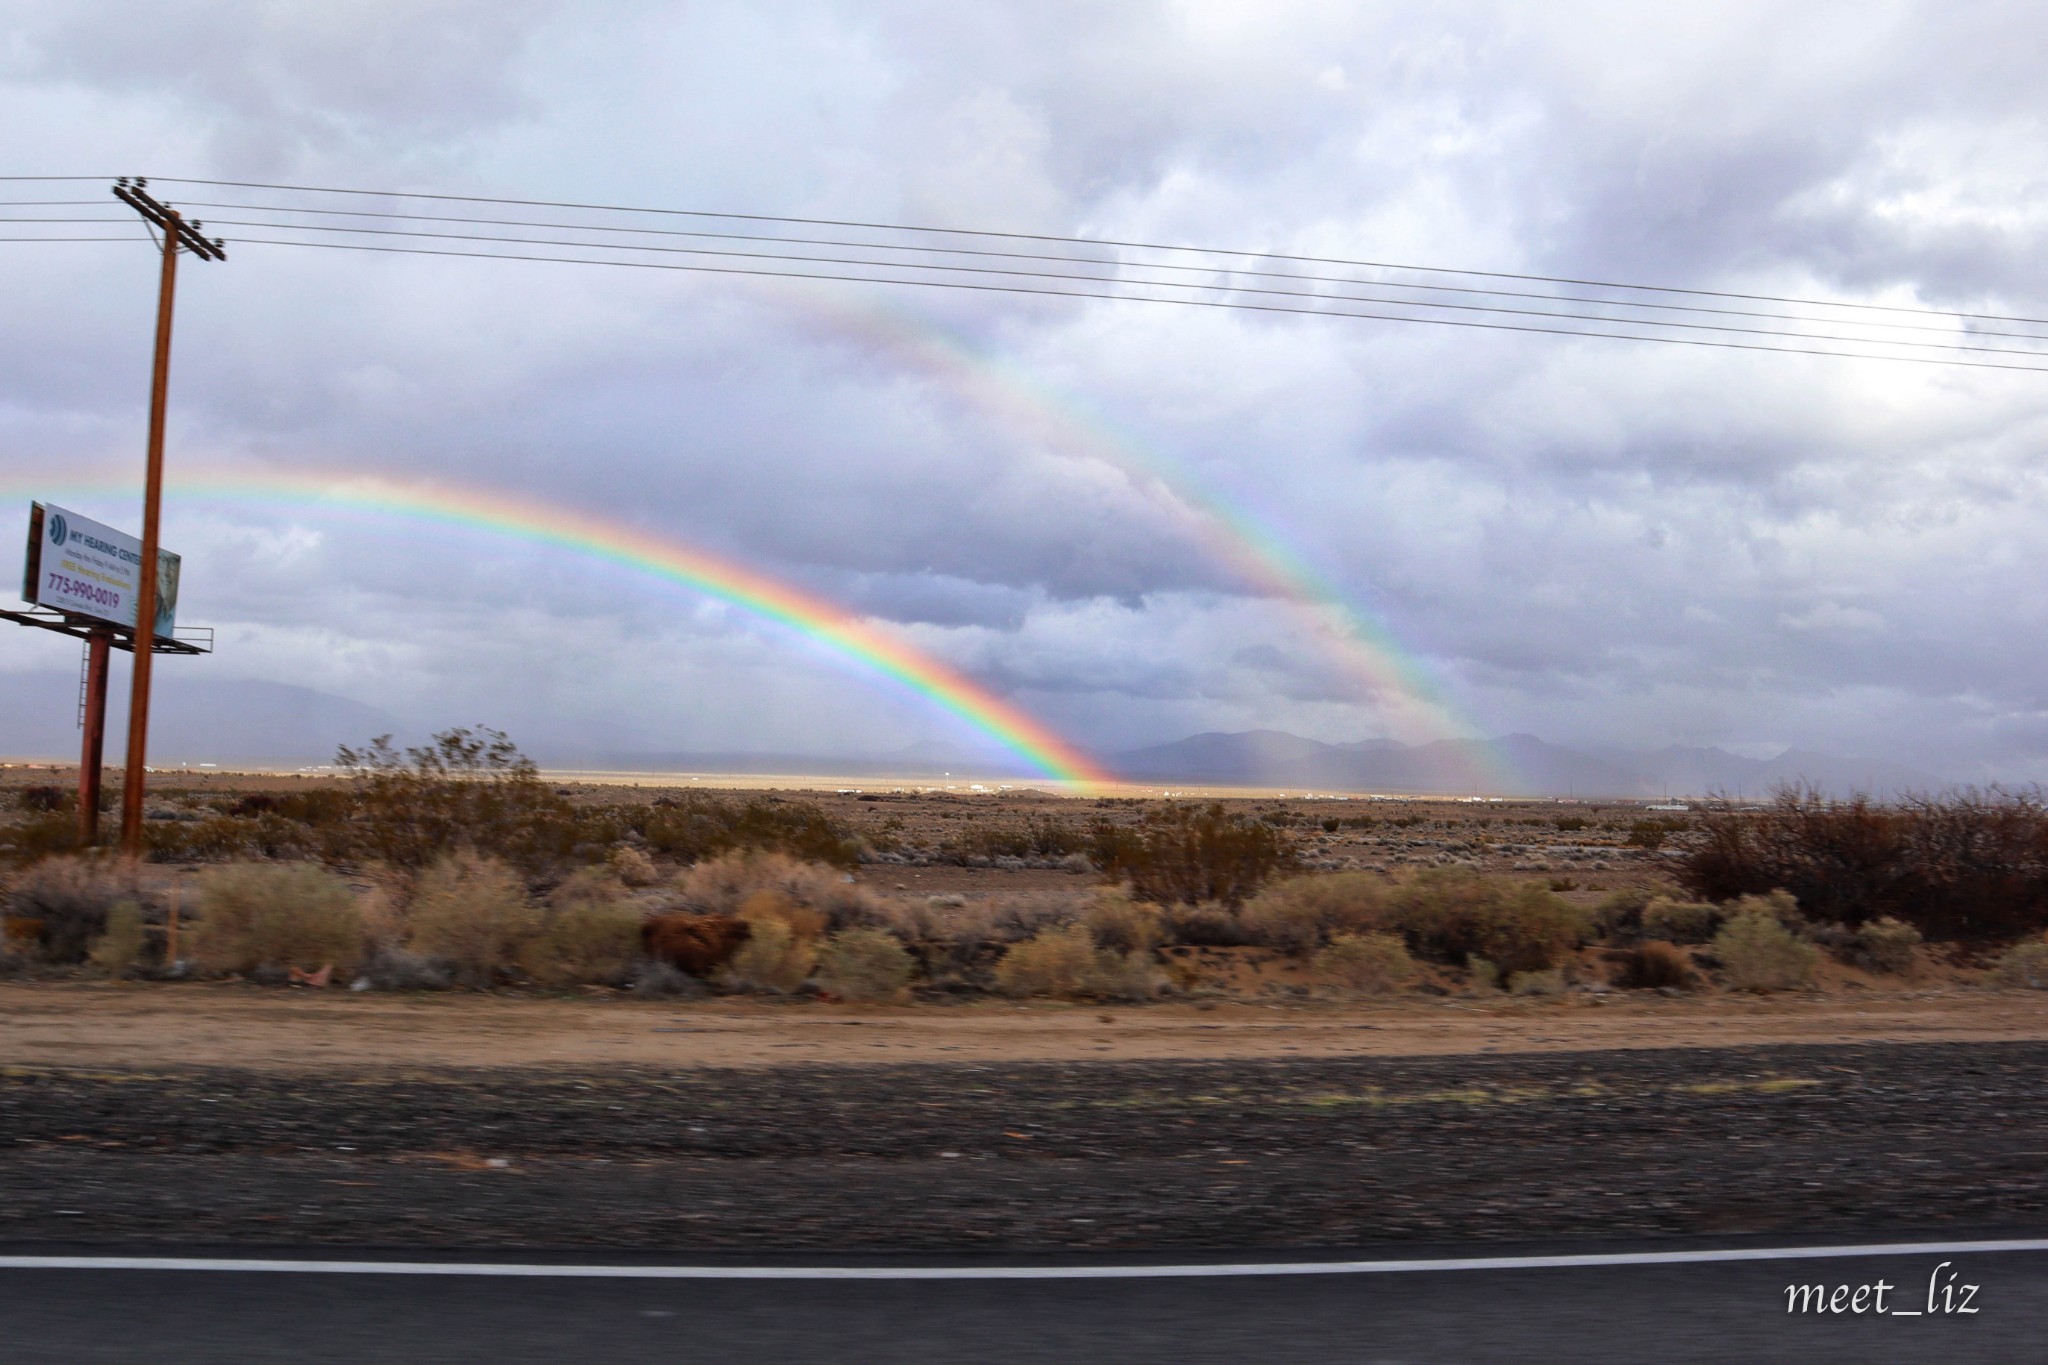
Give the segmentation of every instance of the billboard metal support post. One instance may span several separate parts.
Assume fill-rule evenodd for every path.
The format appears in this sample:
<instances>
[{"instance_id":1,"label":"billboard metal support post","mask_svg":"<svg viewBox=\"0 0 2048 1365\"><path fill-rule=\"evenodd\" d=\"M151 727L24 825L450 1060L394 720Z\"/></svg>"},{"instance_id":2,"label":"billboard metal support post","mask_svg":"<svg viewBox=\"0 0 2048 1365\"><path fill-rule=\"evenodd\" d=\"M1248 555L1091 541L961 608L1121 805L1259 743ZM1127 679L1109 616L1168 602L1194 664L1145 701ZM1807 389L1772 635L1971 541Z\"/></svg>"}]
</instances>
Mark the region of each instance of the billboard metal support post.
<instances>
[{"instance_id":1,"label":"billboard metal support post","mask_svg":"<svg viewBox=\"0 0 2048 1365\"><path fill-rule=\"evenodd\" d=\"M122 805L121 846L123 853L139 857L143 851L143 803L152 658L154 651L163 446L177 256L182 248L204 259L225 260L221 243L200 237L197 223L186 223L179 214L146 193L145 181L138 179L132 185L123 177L112 193L162 230L163 252L150 405L141 561L137 567L137 591L133 673Z\"/></svg>"},{"instance_id":2,"label":"billboard metal support post","mask_svg":"<svg viewBox=\"0 0 2048 1365\"><path fill-rule=\"evenodd\" d=\"M101 791L109 662L111 651L111 632L96 630L89 634L82 751L78 793L80 843L89 848L97 842L99 831L99 800Z\"/></svg>"}]
</instances>

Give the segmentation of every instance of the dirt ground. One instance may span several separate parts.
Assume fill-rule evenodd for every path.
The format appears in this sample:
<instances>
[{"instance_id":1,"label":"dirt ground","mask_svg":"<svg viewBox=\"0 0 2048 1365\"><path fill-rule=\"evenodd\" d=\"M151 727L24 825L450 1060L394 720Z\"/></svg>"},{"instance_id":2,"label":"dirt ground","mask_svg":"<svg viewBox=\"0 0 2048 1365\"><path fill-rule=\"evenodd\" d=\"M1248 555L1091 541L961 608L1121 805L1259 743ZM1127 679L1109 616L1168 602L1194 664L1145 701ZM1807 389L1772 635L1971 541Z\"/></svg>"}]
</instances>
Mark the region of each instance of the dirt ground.
<instances>
[{"instance_id":1,"label":"dirt ground","mask_svg":"<svg viewBox=\"0 0 2048 1365\"><path fill-rule=\"evenodd\" d=\"M905 1007L866 1007L727 999L681 1003L630 999L354 994L219 984L0 984L0 1066L134 1067L203 1066L291 1070L359 1069L368 1066L439 1068L767 1067L930 1062L1218 1061L1539 1053L1798 1044L2048 1041L2048 993L1973 989L1748 996L1572 995L1556 999L1417 997L1356 1004L1315 1001L1178 1003L1135 1007L993 1002Z\"/></svg>"}]
</instances>

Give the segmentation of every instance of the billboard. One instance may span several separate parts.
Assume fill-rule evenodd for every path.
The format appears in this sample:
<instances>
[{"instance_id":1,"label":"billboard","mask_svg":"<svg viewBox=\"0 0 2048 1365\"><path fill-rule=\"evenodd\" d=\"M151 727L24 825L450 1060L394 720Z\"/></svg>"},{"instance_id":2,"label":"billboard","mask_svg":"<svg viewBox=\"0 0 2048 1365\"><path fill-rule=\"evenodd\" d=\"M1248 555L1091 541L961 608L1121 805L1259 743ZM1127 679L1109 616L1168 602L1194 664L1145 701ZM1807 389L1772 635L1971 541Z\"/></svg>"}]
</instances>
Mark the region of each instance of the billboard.
<instances>
[{"instance_id":1,"label":"billboard","mask_svg":"<svg viewBox=\"0 0 2048 1365\"><path fill-rule=\"evenodd\" d=\"M63 508L38 502L31 505L22 598L34 604L134 629L141 549L140 540ZM166 638L172 635L180 584L181 557L159 548L155 634Z\"/></svg>"}]
</instances>

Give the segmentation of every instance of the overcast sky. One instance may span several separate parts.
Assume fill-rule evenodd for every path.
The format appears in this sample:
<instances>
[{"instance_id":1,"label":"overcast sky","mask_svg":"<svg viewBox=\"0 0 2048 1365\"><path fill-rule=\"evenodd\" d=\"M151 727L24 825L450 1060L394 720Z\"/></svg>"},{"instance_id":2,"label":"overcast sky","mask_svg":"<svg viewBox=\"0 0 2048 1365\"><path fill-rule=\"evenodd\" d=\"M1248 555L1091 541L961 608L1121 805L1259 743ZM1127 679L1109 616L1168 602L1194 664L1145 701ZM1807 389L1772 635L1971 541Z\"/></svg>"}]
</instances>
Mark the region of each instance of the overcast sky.
<instances>
[{"instance_id":1,"label":"overcast sky","mask_svg":"<svg viewBox=\"0 0 2048 1365\"><path fill-rule=\"evenodd\" d=\"M1215 729L1282 728L1325 740L1434 737L1426 715L1342 665L1310 625L1219 551L1218 508L1253 520L1408 653L1469 732L1641 747L1715 743L1759 756L1787 746L1894 759L1964 780L2048 780L2048 514L2041 477L2048 376L1141 305L238 245L182 272L170 469L365 470L542 498L725 554L869 615L1100 753ZM2026 4L888 4L566 4L544 0L0 1L0 170L15 174L152 174L727 210L1205 245L2048 317L2048 148L2038 70L2048 16ZM298 506L174 501L164 537L185 556L183 619L220 628L218 656L165 666L313 686L427 725L484 720L541 743L581 734L623 747L849 753L974 740L959 722L743 611L551 549ZM156 261L135 244L0 245L0 471L7 498L140 464ZM68 642L10 632L0 670L74 669ZM102 197L105 187L9 185L3 198ZM133 526L134 500L85 500L80 510Z\"/></svg>"}]
</instances>

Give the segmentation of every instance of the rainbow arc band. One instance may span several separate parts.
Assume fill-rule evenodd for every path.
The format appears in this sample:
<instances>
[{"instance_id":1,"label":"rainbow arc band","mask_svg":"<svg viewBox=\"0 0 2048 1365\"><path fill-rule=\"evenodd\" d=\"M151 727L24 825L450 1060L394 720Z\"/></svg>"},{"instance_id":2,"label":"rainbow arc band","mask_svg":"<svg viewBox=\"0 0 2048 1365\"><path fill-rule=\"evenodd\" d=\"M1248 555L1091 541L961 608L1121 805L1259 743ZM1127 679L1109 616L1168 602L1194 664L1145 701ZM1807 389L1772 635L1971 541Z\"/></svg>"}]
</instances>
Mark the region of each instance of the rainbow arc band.
<instances>
[{"instance_id":1,"label":"rainbow arc band","mask_svg":"<svg viewBox=\"0 0 2048 1365\"><path fill-rule=\"evenodd\" d=\"M198 497L332 509L460 527L554 547L684 586L786 627L958 717L1047 778L1068 785L1108 784L1116 779L1098 762L1033 716L943 662L824 599L754 569L677 540L596 516L495 491L444 483L418 484L387 479L301 473L182 471L166 492L172 499ZM135 491L131 481L69 481L65 490L36 489L37 494L103 495Z\"/></svg>"}]
</instances>

